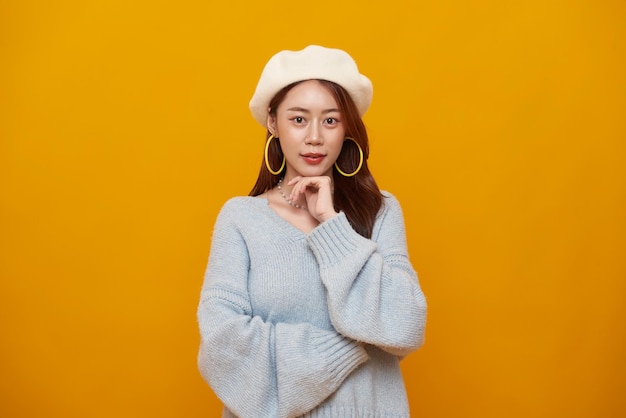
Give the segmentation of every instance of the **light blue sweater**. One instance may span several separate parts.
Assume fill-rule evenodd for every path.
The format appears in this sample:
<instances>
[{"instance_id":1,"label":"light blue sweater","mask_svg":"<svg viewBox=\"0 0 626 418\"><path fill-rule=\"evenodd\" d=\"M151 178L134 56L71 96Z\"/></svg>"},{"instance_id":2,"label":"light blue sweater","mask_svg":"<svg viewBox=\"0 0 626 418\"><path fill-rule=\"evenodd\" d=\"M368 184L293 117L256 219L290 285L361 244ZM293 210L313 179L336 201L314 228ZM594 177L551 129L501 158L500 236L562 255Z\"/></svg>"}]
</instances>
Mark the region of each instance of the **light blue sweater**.
<instances>
[{"instance_id":1,"label":"light blue sweater","mask_svg":"<svg viewBox=\"0 0 626 418\"><path fill-rule=\"evenodd\" d=\"M407 397L399 365L400 358L419 348L423 341L426 312L426 302L407 254L404 223L400 206L393 195L384 192L384 204L378 215L371 240L363 237L354 231L343 213L319 225L308 235L284 220L270 208L266 199L255 197L235 197L224 205L215 224L210 255L198 311L201 342L198 363L201 374L225 405L223 416L244 418L331 417L403 418L409 416Z\"/></svg>"}]
</instances>

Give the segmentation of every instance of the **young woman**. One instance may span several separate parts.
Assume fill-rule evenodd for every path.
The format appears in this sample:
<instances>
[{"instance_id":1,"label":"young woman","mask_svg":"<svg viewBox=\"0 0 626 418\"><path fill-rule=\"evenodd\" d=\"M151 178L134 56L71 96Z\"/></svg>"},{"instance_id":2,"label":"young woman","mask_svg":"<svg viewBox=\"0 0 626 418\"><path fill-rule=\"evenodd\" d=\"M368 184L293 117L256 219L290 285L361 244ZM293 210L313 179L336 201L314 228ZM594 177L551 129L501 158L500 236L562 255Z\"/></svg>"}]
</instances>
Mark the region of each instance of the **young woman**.
<instances>
[{"instance_id":1,"label":"young woman","mask_svg":"<svg viewBox=\"0 0 626 418\"><path fill-rule=\"evenodd\" d=\"M348 54L340 50L311 46L299 51L283 51L268 60L250 104L254 118L267 130L264 158L256 184L248 197L234 197L224 205L215 224L212 245L198 312L201 341L198 361L200 372L224 404L223 417L409 417L409 410L399 360L422 345L427 304L407 254L403 216L397 200L390 194L379 190L368 168L368 136L361 118L371 102L372 86Z\"/></svg>"}]
</instances>

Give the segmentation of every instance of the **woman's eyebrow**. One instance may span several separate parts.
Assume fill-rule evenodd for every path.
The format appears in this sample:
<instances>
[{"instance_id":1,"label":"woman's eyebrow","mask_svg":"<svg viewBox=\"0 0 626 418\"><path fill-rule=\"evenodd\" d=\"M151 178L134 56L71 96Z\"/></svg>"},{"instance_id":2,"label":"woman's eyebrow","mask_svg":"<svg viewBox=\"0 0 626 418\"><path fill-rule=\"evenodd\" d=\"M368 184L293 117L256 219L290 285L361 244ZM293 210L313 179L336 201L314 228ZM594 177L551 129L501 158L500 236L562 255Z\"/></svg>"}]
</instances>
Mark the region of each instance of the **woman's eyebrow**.
<instances>
[{"instance_id":1,"label":"woman's eyebrow","mask_svg":"<svg viewBox=\"0 0 626 418\"><path fill-rule=\"evenodd\" d=\"M300 107L294 107L286 109L288 111L301 112L308 113L312 113L308 109ZM330 108L332 109L328 109L321 112L324 114L336 112L339 112L339 109L334 108Z\"/></svg>"}]
</instances>

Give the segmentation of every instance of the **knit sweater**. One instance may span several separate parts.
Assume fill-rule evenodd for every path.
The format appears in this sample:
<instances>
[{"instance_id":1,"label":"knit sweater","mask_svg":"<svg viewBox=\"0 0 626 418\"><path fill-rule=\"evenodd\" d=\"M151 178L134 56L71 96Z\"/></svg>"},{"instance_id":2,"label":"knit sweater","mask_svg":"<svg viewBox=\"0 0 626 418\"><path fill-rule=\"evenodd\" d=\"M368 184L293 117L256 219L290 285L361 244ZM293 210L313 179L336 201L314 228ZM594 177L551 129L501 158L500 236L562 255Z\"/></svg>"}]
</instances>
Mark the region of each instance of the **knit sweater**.
<instances>
[{"instance_id":1,"label":"knit sweater","mask_svg":"<svg viewBox=\"0 0 626 418\"><path fill-rule=\"evenodd\" d=\"M399 364L401 358L420 347L423 341L426 311L426 302L408 257L403 216L397 200L390 194L384 192L383 206L377 216L371 239L365 238L354 231L343 212L306 234L282 218L271 209L266 199L258 197L236 197L225 203L215 223L211 249L198 309L198 318L201 337L198 364L201 374L224 404L223 417L255 418L330 417L404 418L409 416L408 402Z\"/></svg>"}]
</instances>

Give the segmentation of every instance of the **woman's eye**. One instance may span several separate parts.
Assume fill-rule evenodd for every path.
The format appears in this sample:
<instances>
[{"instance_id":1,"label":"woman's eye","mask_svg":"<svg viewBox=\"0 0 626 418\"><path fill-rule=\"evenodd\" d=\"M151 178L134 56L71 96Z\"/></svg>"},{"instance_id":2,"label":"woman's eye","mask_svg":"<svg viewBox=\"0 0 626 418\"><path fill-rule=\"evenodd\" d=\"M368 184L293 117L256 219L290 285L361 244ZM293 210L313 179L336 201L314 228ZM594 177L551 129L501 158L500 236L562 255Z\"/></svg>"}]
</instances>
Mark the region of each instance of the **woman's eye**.
<instances>
[{"instance_id":1,"label":"woman's eye","mask_svg":"<svg viewBox=\"0 0 626 418\"><path fill-rule=\"evenodd\" d=\"M294 121L299 124L304 122L304 119L301 117L296 117L295 116Z\"/></svg>"},{"instance_id":2,"label":"woman's eye","mask_svg":"<svg viewBox=\"0 0 626 418\"><path fill-rule=\"evenodd\" d=\"M334 118L327 118L326 121L327 124L331 125L336 123L338 121Z\"/></svg>"}]
</instances>

